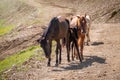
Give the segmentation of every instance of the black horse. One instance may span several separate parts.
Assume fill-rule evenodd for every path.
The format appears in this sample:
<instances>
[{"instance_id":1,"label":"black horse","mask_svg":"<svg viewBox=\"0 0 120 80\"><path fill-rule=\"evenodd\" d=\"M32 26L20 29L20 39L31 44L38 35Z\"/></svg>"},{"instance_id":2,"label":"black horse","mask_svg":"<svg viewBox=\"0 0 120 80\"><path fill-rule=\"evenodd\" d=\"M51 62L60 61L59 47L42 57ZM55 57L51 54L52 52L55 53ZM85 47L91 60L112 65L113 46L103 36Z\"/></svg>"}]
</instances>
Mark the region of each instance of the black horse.
<instances>
[{"instance_id":1,"label":"black horse","mask_svg":"<svg viewBox=\"0 0 120 80\"><path fill-rule=\"evenodd\" d=\"M68 48L70 52L70 47L72 50L72 60L74 60L75 55L73 51L73 49L77 49L76 50L78 54L77 54L79 58L80 62L82 62L82 57L81 59L80 53L77 42L78 36L77 31L77 27L73 27L75 28L69 28L69 43L68 41L69 45L69 48ZM70 62L70 58L68 56L68 58Z\"/></svg>"},{"instance_id":2,"label":"black horse","mask_svg":"<svg viewBox=\"0 0 120 80\"><path fill-rule=\"evenodd\" d=\"M46 58L48 58L48 64L46 65L50 66L51 56L51 52L52 42L54 39L57 43L56 50L56 64L54 65L58 66L59 63L60 65L61 61L61 45L60 40L63 39L65 40L67 49L67 56L69 54L68 45L69 47L67 40L68 42L69 37L68 39L68 30L70 26L69 22L70 21L65 18L60 16L56 17L52 18L52 19L49 24L47 29L43 34L41 38L40 37L39 42L44 51ZM58 59L59 57L59 61Z\"/></svg>"}]
</instances>

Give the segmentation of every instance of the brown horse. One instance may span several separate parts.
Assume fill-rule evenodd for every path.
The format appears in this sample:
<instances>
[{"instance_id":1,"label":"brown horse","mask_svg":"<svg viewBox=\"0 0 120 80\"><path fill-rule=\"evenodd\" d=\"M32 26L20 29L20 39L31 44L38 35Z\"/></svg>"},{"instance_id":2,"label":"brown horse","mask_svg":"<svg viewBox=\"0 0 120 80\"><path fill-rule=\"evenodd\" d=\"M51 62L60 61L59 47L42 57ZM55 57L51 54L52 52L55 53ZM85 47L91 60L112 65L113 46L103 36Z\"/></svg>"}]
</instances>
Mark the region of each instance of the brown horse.
<instances>
[{"instance_id":1,"label":"brown horse","mask_svg":"<svg viewBox=\"0 0 120 80\"><path fill-rule=\"evenodd\" d=\"M70 26L70 27L74 28L72 27L77 27L77 31L78 37L77 42L78 46L80 49L80 51L82 59L83 59L83 53L84 43L86 30L86 21L84 16L82 16L76 15L78 16L73 16L71 21ZM74 50L74 53L71 53L77 55ZM75 48L74 45L73 48Z\"/></svg>"},{"instance_id":2,"label":"brown horse","mask_svg":"<svg viewBox=\"0 0 120 80\"><path fill-rule=\"evenodd\" d=\"M69 26L70 28L69 22L66 18L59 16L57 17L52 18L52 19L49 24L47 30L43 33L42 37L38 40L40 44L44 51L45 55L48 59L48 64L46 65L50 66L51 57L51 53L52 41L55 40L57 44L56 49L56 64L54 65L59 66L57 65L61 63L61 48L60 39L65 39L66 43L67 50L67 54L69 54L68 51L69 53L68 48L68 43L67 45L68 41L67 43L68 39L67 41L68 37L68 32ZM59 53L59 56L58 55ZM59 58L59 61L58 59Z\"/></svg>"}]
</instances>

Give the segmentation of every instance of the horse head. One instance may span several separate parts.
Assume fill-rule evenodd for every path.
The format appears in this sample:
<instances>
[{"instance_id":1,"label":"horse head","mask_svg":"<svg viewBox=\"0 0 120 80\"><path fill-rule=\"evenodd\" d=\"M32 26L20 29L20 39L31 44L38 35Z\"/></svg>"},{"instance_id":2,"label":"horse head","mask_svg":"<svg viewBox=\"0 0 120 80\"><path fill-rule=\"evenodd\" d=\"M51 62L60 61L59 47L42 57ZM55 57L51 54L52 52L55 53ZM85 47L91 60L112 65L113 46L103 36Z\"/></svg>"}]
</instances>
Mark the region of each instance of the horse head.
<instances>
[{"instance_id":1,"label":"horse head","mask_svg":"<svg viewBox=\"0 0 120 80\"><path fill-rule=\"evenodd\" d=\"M45 54L46 58L49 58L51 53L51 50L49 40L45 39L45 37L42 37L38 40L37 40L40 44L40 45L42 48Z\"/></svg>"},{"instance_id":2,"label":"horse head","mask_svg":"<svg viewBox=\"0 0 120 80\"><path fill-rule=\"evenodd\" d=\"M84 16L76 16L78 17L77 22L77 27L79 31L80 29L82 33L86 33L86 21Z\"/></svg>"}]
</instances>

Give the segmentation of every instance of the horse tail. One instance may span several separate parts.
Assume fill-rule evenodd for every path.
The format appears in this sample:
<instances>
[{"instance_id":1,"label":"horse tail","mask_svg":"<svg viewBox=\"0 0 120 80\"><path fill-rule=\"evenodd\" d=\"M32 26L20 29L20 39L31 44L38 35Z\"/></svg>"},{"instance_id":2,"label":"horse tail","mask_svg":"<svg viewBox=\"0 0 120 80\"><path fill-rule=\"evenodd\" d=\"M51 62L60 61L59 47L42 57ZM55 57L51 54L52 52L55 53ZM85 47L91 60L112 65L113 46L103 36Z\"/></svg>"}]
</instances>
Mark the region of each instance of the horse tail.
<instances>
[{"instance_id":1,"label":"horse tail","mask_svg":"<svg viewBox=\"0 0 120 80\"><path fill-rule=\"evenodd\" d=\"M65 19L65 20L68 24L70 29L70 23L68 19Z\"/></svg>"},{"instance_id":2,"label":"horse tail","mask_svg":"<svg viewBox=\"0 0 120 80\"><path fill-rule=\"evenodd\" d=\"M64 47L66 44L66 40L67 42L66 38L63 38L62 41L62 46ZM68 27L68 32L69 34L70 23L68 19L65 19L66 23L67 21Z\"/></svg>"}]
</instances>

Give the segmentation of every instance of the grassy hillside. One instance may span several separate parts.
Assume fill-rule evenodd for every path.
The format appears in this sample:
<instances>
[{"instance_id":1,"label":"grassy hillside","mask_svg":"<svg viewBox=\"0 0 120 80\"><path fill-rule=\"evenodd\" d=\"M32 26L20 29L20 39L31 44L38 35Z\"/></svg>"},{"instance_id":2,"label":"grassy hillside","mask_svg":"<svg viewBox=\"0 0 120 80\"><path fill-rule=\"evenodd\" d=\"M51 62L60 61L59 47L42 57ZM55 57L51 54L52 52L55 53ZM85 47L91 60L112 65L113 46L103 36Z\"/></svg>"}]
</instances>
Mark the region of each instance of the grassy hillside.
<instances>
[{"instance_id":1,"label":"grassy hillside","mask_svg":"<svg viewBox=\"0 0 120 80\"><path fill-rule=\"evenodd\" d=\"M25 24L27 20L28 15L33 11L33 7L30 6L18 0L3 0L1 1L0 2L0 35L2 35L9 32L10 31L18 25L23 24Z\"/></svg>"},{"instance_id":2,"label":"grassy hillside","mask_svg":"<svg viewBox=\"0 0 120 80\"><path fill-rule=\"evenodd\" d=\"M0 14L0 19L4 19L5 20L7 24L12 24L10 23L14 24L18 24L26 22L28 16L33 12L34 8L31 6L26 4L19 0L4 0L0 1L0 10L1 16Z\"/></svg>"},{"instance_id":3,"label":"grassy hillside","mask_svg":"<svg viewBox=\"0 0 120 80\"><path fill-rule=\"evenodd\" d=\"M4 23L8 25L11 24L19 25L22 24L28 25L35 24L39 24L43 25L47 23L46 20L50 20L50 18L57 15L66 14L80 14L82 15L86 13L92 16L92 20L95 22L119 22L120 18L119 19L120 7L120 1L118 0L74 0L76 1L70 0L37 0L3 0L1 1L0 2L0 20L4 20ZM110 18L115 11L116 13L110 20Z\"/></svg>"},{"instance_id":4,"label":"grassy hillside","mask_svg":"<svg viewBox=\"0 0 120 80\"><path fill-rule=\"evenodd\" d=\"M26 61L33 57L34 56L38 55L40 56L36 58L38 58L42 60L42 56L41 58L40 55L43 53L39 52L40 47L38 46L33 46L31 47L30 47L27 49L17 53L11 56L9 56L5 59L1 61L0 62L0 75L3 71L7 70L12 67L21 65Z\"/></svg>"}]
</instances>

